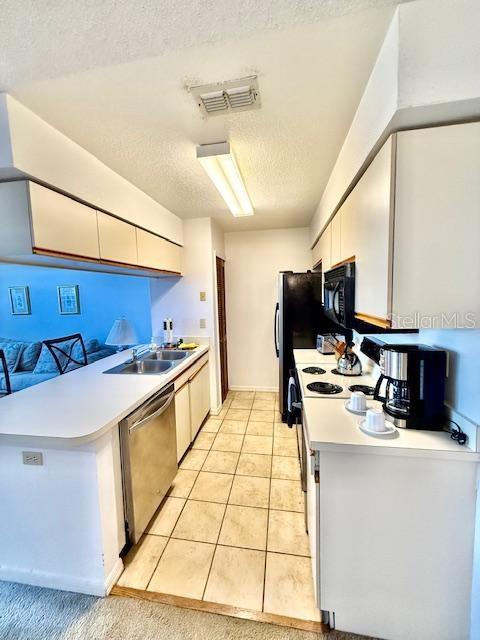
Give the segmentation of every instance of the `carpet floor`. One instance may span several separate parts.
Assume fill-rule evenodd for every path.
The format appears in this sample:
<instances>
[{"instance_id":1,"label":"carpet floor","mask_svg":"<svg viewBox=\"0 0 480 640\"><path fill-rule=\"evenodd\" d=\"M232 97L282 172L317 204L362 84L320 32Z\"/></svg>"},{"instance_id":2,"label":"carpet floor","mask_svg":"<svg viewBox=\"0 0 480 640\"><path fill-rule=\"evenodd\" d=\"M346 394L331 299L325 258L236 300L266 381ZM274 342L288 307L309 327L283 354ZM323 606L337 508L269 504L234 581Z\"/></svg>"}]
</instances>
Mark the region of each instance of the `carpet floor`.
<instances>
[{"instance_id":1,"label":"carpet floor","mask_svg":"<svg viewBox=\"0 0 480 640\"><path fill-rule=\"evenodd\" d=\"M114 596L100 598L0 581L0 639L6 640L253 640L360 640L360 636L335 632L320 634L290 629L273 625L248 621L129 598Z\"/></svg>"}]
</instances>

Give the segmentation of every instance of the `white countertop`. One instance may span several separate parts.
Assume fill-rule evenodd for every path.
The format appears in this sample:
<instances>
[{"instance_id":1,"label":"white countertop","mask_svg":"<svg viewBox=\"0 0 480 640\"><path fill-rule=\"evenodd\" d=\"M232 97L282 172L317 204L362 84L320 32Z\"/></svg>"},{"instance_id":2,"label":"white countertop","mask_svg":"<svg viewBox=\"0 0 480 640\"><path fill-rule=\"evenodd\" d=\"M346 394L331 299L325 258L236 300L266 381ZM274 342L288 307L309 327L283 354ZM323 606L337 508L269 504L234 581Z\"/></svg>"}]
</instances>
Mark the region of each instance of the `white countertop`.
<instances>
[{"instance_id":1,"label":"white countertop","mask_svg":"<svg viewBox=\"0 0 480 640\"><path fill-rule=\"evenodd\" d=\"M361 431L357 425L361 417L351 414L345 407L346 399L320 398L303 398L304 424L309 447L314 450L324 450L363 453L377 453L399 455L421 455L429 457L445 457L475 462L480 461L480 456L466 445L461 446L451 439L449 434L443 432L423 430L403 429L399 428L394 436L371 436ZM373 400L367 400L368 405L376 406L381 408L381 403Z\"/></svg>"},{"instance_id":2,"label":"white countertop","mask_svg":"<svg viewBox=\"0 0 480 640\"><path fill-rule=\"evenodd\" d=\"M296 365L303 364L313 365L328 364L335 366L336 362L335 356L332 354L328 354L326 355L322 354L315 349L294 349L293 351L295 363Z\"/></svg>"},{"instance_id":3,"label":"white countertop","mask_svg":"<svg viewBox=\"0 0 480 640\"><path fill-rule=\"evenodd\" d=\"M441 457L475 462L480 461L480 455L466 445L462 446L453 441L448 433L439 431L404 429L399 428L394 436L371 436L361 431L357 425L361 417L351 414L345 407L346 399L333 396L302 397L304 424L309 447L313 450L323 450L360 453L436 457ZM296 349L293 354L299 371L305 366L334 365L336 361L334 355L322 355L315 349ZM359 383L373 384L373 379L367 371L364 376L347 379L338 382L339 378L333 381L343 385ZM367 405L381 407L381 403L367 398ZM332 377L327 376L326 381L332 382ZM310 380L310 376L302 375L306 378Z\"/></svg>"},{"instance_id":4,"label":"white countertop","mask_svg":"<svg viewBox=\"0 0 480 640\"><path fill-rule=\"evenodd\" d=\"M164 374L154 375L104 374L103 372L126 361L131 355L131 350L127 350L78 369L0 399L0 438L48 438L76 444L89 442L99 437L140 405L144 401L176 378L200 357L210 349L205 344L192 351L180 364Z\"/></svg>"}]
</instances>

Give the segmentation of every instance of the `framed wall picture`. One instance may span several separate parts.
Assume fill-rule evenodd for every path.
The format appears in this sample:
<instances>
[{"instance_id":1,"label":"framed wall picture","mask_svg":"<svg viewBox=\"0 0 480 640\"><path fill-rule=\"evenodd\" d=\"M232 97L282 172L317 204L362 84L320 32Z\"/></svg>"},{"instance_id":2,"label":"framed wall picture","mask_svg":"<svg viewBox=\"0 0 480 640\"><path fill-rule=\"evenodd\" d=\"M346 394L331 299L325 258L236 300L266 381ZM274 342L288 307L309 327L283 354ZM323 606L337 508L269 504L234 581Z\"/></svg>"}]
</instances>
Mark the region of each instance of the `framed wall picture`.
<instances>
[{"instance_id":1,"label":"framed wall picture","mask_svg":"<svg viewBox=\"0 0 480 640\"><path fill-rule=\"evenodd\" d=\"M9 288L10 301L11 305L11 313L14 315L31 315L31 310L30 299L28 286L16 286Z\"/></svg>"},{"instance_id":2,"label":"framed wall picture","mask_svg":"<svg viewBox=\"0 0 480 640\"><path fill-rule=\"evenodd\" d=\"M59 310L60 314L69 315L78 314L80 313L79 290L78 285L62 285L57 287L58 293Z\"/></svg>"}]
</instances>

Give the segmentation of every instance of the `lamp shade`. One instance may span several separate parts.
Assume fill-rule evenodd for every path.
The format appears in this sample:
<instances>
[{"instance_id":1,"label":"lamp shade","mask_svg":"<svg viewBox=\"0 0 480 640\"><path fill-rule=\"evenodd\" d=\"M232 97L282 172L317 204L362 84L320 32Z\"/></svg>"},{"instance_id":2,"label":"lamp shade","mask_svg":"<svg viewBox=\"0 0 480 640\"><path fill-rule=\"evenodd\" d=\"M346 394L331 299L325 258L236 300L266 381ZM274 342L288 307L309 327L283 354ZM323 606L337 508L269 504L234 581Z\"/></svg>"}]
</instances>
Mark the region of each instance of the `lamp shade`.
<instances>
[{"instance_id":1,"label":"lamp shade","mask_svg":"<svg viewBox=\"0 0 480 640\"><path fill-rule=\"evenodd\" d=\"M116 319L107 337L106 342L107 345L113 345L117 346L137 344L138 340L136 333L131 323L125 318Z\"/></svg>"}]
</instances>

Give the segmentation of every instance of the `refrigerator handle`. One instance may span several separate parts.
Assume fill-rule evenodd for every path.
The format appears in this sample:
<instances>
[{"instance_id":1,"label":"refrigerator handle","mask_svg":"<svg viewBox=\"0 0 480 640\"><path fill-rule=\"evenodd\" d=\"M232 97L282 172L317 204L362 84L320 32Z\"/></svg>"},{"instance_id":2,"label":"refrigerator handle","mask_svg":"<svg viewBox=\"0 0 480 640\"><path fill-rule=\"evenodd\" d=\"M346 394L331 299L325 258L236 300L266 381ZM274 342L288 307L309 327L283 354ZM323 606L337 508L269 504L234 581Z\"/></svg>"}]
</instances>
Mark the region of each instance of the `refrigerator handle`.
<instances>
[{"instance_id":1,"label":"refrigerator handle","mask_svg":"<svg viewBox=\"0 0 480 640\"><path fill-rule=\"evenodd\" d=\"M279 304L277 301L275 309L274 326L274 340L276 355L278 359L279 356L279 352L278 331L279 309Z\"/></svg>"}]
</instances>

